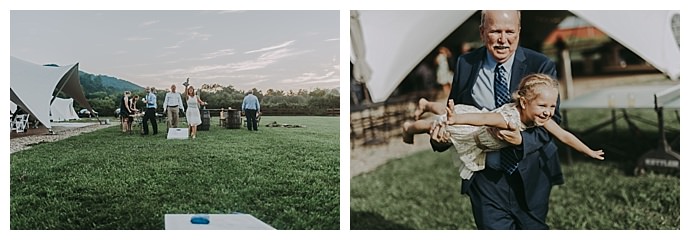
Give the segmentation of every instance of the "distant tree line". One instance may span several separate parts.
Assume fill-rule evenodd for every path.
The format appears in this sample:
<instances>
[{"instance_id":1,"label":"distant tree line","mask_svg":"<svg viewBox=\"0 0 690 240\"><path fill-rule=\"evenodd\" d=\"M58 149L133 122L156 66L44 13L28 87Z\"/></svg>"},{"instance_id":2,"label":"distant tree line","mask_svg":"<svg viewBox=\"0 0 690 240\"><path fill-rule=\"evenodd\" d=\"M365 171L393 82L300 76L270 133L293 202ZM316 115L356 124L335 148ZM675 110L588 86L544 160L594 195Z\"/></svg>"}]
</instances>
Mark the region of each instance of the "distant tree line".
<instances>
[{"instance_id":1,"label":"distant tree line","mask_svg":"<svg viewBox=\"0 0 690 240\"><path fill-rule=\"evenodd\" d=\"M327 115L329 109L338 109L340 104L339 91L335 89L323 89L317 88L312 90L300 89L296 91L290 90L281 90L269 89L265 91L254 88L253 92L260 100L262 113L270 115ZM129 91L141 98L145 96L144 88L128 81L105 75L97 75L80 71L79 73L81 85L87 99L99 116L114 116L119 106L124 91ZM240 109L246 90L239 90L230 85L224 86L217 84L203 84L197 88L197 93L204 101L208 102L207 109L215 109L226 108ZM165 95L169 89L156 89L158 112L162 112L163 103ZM54 92L59 98L70 98L61 92ZM184 95L184 86L178 84L177 91ZM74 102L75 111L85 108ZM144 109L143 102L139 101L137 108ZM55 64L46 64L56 66Z\"/></svg>"}]
</instances>

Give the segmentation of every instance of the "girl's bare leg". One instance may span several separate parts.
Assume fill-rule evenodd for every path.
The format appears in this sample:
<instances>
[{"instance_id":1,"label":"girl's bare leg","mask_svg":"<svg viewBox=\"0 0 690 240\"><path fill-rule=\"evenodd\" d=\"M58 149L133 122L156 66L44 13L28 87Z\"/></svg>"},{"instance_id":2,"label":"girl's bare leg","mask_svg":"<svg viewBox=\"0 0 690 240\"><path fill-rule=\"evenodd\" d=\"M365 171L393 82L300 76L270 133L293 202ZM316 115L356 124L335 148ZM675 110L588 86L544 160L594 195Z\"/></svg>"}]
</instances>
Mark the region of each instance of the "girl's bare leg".
<instances>
[{"instance_id":1,"label":"girl's bare leg","mask_svg":"<svg viewBox=\"0 0 690 240\"><path fill-rule=\"evenodd\" d=\"M417 134L428 133L431 129L433 123L432 121L424 120L418 120L413 122L411 121L407 121L403 123L403 142L410 144L414 144L414 135Z\"/></svg>"},{"instance_id":2,"label":"girl's bare leg","mask_svg":"<svg viewBox=\"0 0 690 240\"><path fill-rule=\"evenodd\" d=\"M419 120L420 119L422 114L426 112L430 112L437 115L445 115L446 113L446 104L442 103L435 102L431 102L424 98L421 98L418 103L418 107L415 111L415 120Z\"/></svg>"}]
</instances>

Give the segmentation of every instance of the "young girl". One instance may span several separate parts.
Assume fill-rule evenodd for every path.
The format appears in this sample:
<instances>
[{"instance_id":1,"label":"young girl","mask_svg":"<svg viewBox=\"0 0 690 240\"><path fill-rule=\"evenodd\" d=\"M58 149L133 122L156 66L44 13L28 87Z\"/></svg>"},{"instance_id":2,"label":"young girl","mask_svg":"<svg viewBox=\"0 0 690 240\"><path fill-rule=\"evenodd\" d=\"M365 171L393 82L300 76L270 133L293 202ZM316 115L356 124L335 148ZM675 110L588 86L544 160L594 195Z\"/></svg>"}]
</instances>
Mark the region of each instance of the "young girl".
<instances>
[{"instance_id":1,"label":"young girl","mask_svg":"<svg viewBox=\"0 0 690 240\"><path fill-rule=\"evenodd\" d=\"M202 122L200 115L199 105L206 105L207 103L203 101L195 95L195 91L193 86L189 86L185 91L187 99L187 109L185 113L189 129L189 133L192 139L195 139L197 130L197 126L201 124Z\"/></svg>"},{"instance_id":2,"label":"young girl","mask_svg":"<svg viewBox=\"0 0 690 240\"><path fill-rule=\"evenodd\" d=\"M593 150L588 147L572 134L563 129L551 119L555 112L558 94L558 83L549 76L544 74L531 74L522 79L518 89L512 96L514 102L506 104L492 111L480 110L470 105L454 104L450 99L447 107L440 103L429 102L425 98L420 99L418 109L414 112L417 119L425 112L430 112L438 114L436 121L445 122L453 144L458 152L460 159L463 163L460 167L461 178L470 179L472 172L484 169L485 152L498 150L510 144L493 137L488 128L508 129L517 127L521 131L531 127L542 126L560 141L592 158L603 160L604 151L600 150ZM412 144L413 134L428 133L433 126L435 120L418 120L413 122L408 121L403 124L403 141ZM449 108L453 106L453 111Z\"/></svg>"}]
</instances>

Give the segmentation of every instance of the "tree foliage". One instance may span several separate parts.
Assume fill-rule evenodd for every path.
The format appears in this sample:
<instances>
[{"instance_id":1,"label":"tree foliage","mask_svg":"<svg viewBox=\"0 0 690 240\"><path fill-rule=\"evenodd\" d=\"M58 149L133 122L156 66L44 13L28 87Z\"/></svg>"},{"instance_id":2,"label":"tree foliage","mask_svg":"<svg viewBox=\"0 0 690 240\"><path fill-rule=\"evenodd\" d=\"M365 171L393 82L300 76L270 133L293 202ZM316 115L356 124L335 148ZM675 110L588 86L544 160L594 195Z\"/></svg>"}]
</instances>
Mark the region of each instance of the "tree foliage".
<instances>
[{"instance_id":1,"label":"tree foliage","mask_svg":"<svg viewBox=\"0 0 690 240\"><path fill-rule=\"evenodd\" d=\"M261 104L261 109L264 114L271 115L327 115L328 109L339 108L339 98L338 91L329 89L323 89L317 88L312 90L300 89L295 93L292 89L287 91L283 90L271 89L265 90L253 88L254 95L258 97ZM137 95L143 98L146 93L141 89L121 89L115 90L102 84L102 76L87 75L82 81L82 85L84 89L86 96L93 108L102 116L109 116L114 115L115 110L119 108L120 100L123 96L122 92L125 90L131 91L133 95ZM202 84L197 91L198 97L209 104L205 106L208 109L219 109L224 108L241 109L242 102L245 95L245 91L237 89L231 85L227 86L222 86L219 84ZM168 90L164 89L156 91L158 112L162 112L164 97ZM142 109L143 103L139 102L137 108ZM178 89L184 98L184 89Z\"/></svg>"}]
</instances>

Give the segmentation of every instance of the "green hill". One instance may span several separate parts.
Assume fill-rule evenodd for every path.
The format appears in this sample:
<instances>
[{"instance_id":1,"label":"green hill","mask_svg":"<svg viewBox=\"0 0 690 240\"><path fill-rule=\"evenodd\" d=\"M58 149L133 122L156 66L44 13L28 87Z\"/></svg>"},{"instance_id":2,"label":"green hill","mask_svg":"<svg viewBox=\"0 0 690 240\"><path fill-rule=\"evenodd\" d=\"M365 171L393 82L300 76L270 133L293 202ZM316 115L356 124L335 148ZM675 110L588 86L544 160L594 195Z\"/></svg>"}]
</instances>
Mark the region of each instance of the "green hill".
<instances>
[{"instance_id":1,"label":"green hill","mask_svg":"<svg viewBox=\"0 0 690 240\"><path fill-rule=\"evenodd\" d=\"M81 71L79 72L80 82L84 91L87 95L98 92L105 92L109 94L119 94L126 90L133 91L142 91L144 88L128 81L105 75L95 75Z\"/></svg>"}]
</instances>

